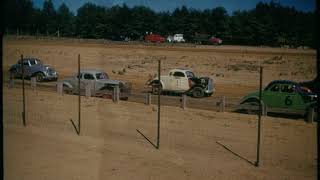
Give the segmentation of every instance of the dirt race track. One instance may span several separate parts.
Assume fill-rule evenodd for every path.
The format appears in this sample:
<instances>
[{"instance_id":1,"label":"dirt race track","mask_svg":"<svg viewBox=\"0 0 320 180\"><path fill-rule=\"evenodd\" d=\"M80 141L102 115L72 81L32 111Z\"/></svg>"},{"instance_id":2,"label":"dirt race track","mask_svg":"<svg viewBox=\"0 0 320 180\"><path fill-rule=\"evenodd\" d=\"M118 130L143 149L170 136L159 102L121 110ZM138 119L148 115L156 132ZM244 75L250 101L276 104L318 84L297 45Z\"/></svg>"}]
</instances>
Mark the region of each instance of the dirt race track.
<instances>
[{"instance_id":1,"label":"dirt race track","mask_svg":"<svg viewBox=\"0 0 320 180\"><path fill-rule=\"evenodd\" d=\"M79 53L81 56L81 69L96 68L102 69L107 72L112 79L116 79L125 80L132 83L135 92L141 92L150 75L152 76L157 73L157 59L162 58L162 74L166 75L170 69L179 67L192 69L196 75L203 76L208 76L214 79L216 86L216 92L213 97L224 95L228 97L241 97L249 92L257 89L259 84L259 66L264 66L264 73L263 84L266 85L271 81L277 79L286 79L298 81L312 80L316 75L316 54L315 50L293 49L267 48L233 46L193 46L161 45L129 44L121 45L114 43L99 43L96 41L92 42L68 39L57 40L28 38L24 39L16 39L8 36L4 41L4 59L3 63L4 71L4 76L8 79L8 73L9 66L17 62L22 53L25 57L35 57L39 58L46 64L52 65L57 71L61 78L75 74L77 71L77 58Z\"/></svg>"},{"instance_id":2,"label":"dirt race track","mask_svg":"<svg viewBox=\"0 0 320 180\"><path fill-rule=\"evenodd\" d=\"M156 126L157 108L153 105L149 106L139 103L122 101L117 104L107 99L82 97L81 137L77 135L69 119L77 121L77 96L65 95L61 96L53 92L26 90L26 117L27 127L22 127L22 97L20 88L9 89L4 87L4 161L5 179L16 180L53 179L75 179L79 180L96 179L128 179L132 180L153 179L250 179L316 179L317 171L316 123L309 124L303 121L272 117L263 117L262 124L260 168L253 166L256 156L257 116L228 112L222 113L188 108L186 111L178 107L163 106L161 111L160 150L156 149L137 132L138 129L153 142L156 143ZM228 46L200 46L190 47L131 44L126 45L90 43L85 41L55 40L16 39L7 37L4 41L3 76L8 77L7 69L18 60L21 53L26 57L37 57L54 67L62 78L76 73L77 54L81 53L81 64L83 68L97 68L105 70L114 79L122 79L133 83L134 92L141 92L149 75L155 74L157 69L156 60L163 57L162 74L166 74L171 68L184 67L193 69L195 73L213 78L216 84L216 92L211 99L222 95L238 98L258 88L258 70L260 65L265 67L264 86L274 79L287 79L301 81L313 79L316 73L316 53L312 50L301 50Z\"/></svg>"},{"instance_id":3,"label":"dirt race track","mask_svg":"<svg viewBox=\"0 0 320 180\"><path fill-rule=\"evenodd\" d=\"M110 100L95 98L82 98L82 106L81 137L77 135L69 120L72 119L77 122L77 97L68 95L60 96L55 93L26 90L26 117L27 127L22 127L21 112L21 89L4 90L4 155L5 179L15 180L26 179L44 179L48 180L63 179L118 179L140 180L145 179L247 179L316 179L316 124L308 124L304 122L278 118L264 117L262 126L261 163L259 169L246 161L255 162L256 148L257 116L234 113L220 113L202 110L184 110L172 107L162 107L161 118L161 128L160 147L158 151L138 133L137 129L144 133L151 141L156 142L156 119L157 111L155 106L147 106L139 103L123 102L115 104ZM221 143L239 156L235 155L216 142Z\"/></svg>"}]
</instances>

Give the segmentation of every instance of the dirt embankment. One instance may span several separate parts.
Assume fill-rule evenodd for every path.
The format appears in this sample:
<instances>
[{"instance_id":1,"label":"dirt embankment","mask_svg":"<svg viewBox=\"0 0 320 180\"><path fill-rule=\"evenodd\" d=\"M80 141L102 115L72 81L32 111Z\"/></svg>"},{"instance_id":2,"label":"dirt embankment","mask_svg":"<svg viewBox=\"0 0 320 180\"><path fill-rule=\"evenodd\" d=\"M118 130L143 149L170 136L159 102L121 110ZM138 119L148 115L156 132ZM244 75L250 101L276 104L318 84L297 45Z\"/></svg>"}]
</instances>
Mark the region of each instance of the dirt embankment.
<instances>
[{"instance_id":1,"label":"dirt embankment","mask_svg":"<svg viewBox=\"0 0 320 180\"><path fill-rule=\"evenodd\" d=\"M90 68L97 68L105 70L111 78L125 80L131 82L136 92L142 91L144 85L150 75L153 76L157 71L157 60L162 58L162 74L167 74L170 69L179 67L192 69L198 76L208 76L214 79L216 86L216 96L224 95L232 97L240 97L257 88L259 83L259 67L263 65L264 69L263 85L267 85L271 81L277 79L286 79L298 81L312 80L316 74L316 54L314 50L296 50L290 49L230 46L186 46L143 44L119 44L110 42L106 43L89 42L76 40L52 40L46 39L42 40L30 39L16 39L8 38L4 40L4 52L3 61L5 77L7 77L8 68L18 60L22 53L25 57L36 57L41 59L44 63L52 65L58 72L61 78L74 74L77 70L77 55L81 54L81 66L83 69Z\"/></svg>"}]
</instances>

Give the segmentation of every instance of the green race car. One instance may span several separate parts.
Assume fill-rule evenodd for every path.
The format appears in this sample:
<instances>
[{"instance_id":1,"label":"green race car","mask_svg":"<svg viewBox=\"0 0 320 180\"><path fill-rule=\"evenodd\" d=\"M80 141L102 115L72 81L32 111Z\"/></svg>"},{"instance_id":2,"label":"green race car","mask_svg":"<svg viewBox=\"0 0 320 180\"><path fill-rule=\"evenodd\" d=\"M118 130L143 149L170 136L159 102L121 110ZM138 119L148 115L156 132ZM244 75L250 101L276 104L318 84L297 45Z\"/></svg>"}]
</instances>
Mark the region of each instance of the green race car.
<instances>
[{"instance_id":1,"label":"green race car","mask_svg":"<svg viewBox=\"0 0 320 180\"><path fill-rule=\"evenodd\" d=\"M298 83L292 81L284 80L275 80L270 83L262 92L262 103L266 108L268 112L280 113L297 114L306 115L310 111L316 111L317 103L317 95L307 88L302 86ZM240 102L239 110L247 110L247 112L251 112L252 109L247 107L259 107L259 92L254 92L244 97Z\"/></svg>"}]
</instances>

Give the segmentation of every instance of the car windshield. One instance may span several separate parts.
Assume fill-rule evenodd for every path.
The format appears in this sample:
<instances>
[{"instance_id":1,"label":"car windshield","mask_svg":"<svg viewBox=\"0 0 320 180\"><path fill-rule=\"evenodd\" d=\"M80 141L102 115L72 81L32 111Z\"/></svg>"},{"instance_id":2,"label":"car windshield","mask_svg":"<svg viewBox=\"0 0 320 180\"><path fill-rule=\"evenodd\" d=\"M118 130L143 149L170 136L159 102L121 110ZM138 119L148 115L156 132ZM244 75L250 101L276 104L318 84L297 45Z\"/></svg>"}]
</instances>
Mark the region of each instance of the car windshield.
<instances>
[{"instance_id":1,"label":"car windshield","mask_svg":"<svg viewBox=\"0 0 320 180\"><path fill-rule=\"evenodd\" d=\"M98 80L101 79L109 79L108 75L105 73L98 73L97 72L96 77Z\"/></svg>"},{"instance_id":2,"label":"car windshield","mask_svg":"<svg viewBox=\"0 0 320 180\"><path fill-rule=\"evenodd\" d=\"M299 89L298 87L298 91L305 94L313 93L309 88L302 86L301 85Z\"/></svg>"},{"instance_id":3,"label":"car windshield","mask_svg":"<svg viewBox=\"0 0 320 180\"><path fill-rule=\"evenodd\" d=\"M37 64L42 64L42 63L39 59L35 59Z\"/></svg>"},{"instance_id":4,"label":"car windshield","mask_svg":"<svg viewBox=\"0 0 320 180\"><path fill-rule=\"evenodd\" d=\"M188 78L192 78L195 77L193 73L191 71L187 71L186 74Z\"/></svg>"}]
</instances>

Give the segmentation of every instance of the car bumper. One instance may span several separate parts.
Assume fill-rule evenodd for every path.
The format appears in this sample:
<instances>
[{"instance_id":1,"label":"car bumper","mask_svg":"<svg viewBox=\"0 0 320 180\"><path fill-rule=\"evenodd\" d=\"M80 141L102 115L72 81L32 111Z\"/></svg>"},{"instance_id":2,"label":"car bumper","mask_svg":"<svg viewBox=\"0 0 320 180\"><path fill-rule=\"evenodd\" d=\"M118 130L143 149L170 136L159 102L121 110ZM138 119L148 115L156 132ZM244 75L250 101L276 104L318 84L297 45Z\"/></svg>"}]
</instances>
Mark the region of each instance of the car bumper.
<instances>
[{"instance_id":1,"label":"car bumper","mask_svg":"<svg viewBox=\"0 0 320 180\"><path fill-rule=\"evenodd\" d=\"M211 88L213 89L206 89L205 92L207 94L213 94L215 92L215 88Z\"/></svg>"},{"instance_id":2,"label":"car bumper","mask_svg":"<svg viewBox=\"0 0 320 180\"><path fill-rule=\"evenodd\" d=\"M58 78L58 74L56 73L52 74L48 74L42 79L47 80L57 80Z\"/></svg>"},{"instance_id":3,"label":"car bumper","mask_svg":"<svg viewBox=\"0 0 320 180\"><path fill-rule=\"evenodd\" d=\"M209 79L208 82L208 84L205 90L205 93L208 94L213 94L214 91L215 93L215 87L212 79Z\"/></svg>"}]
</instances>

